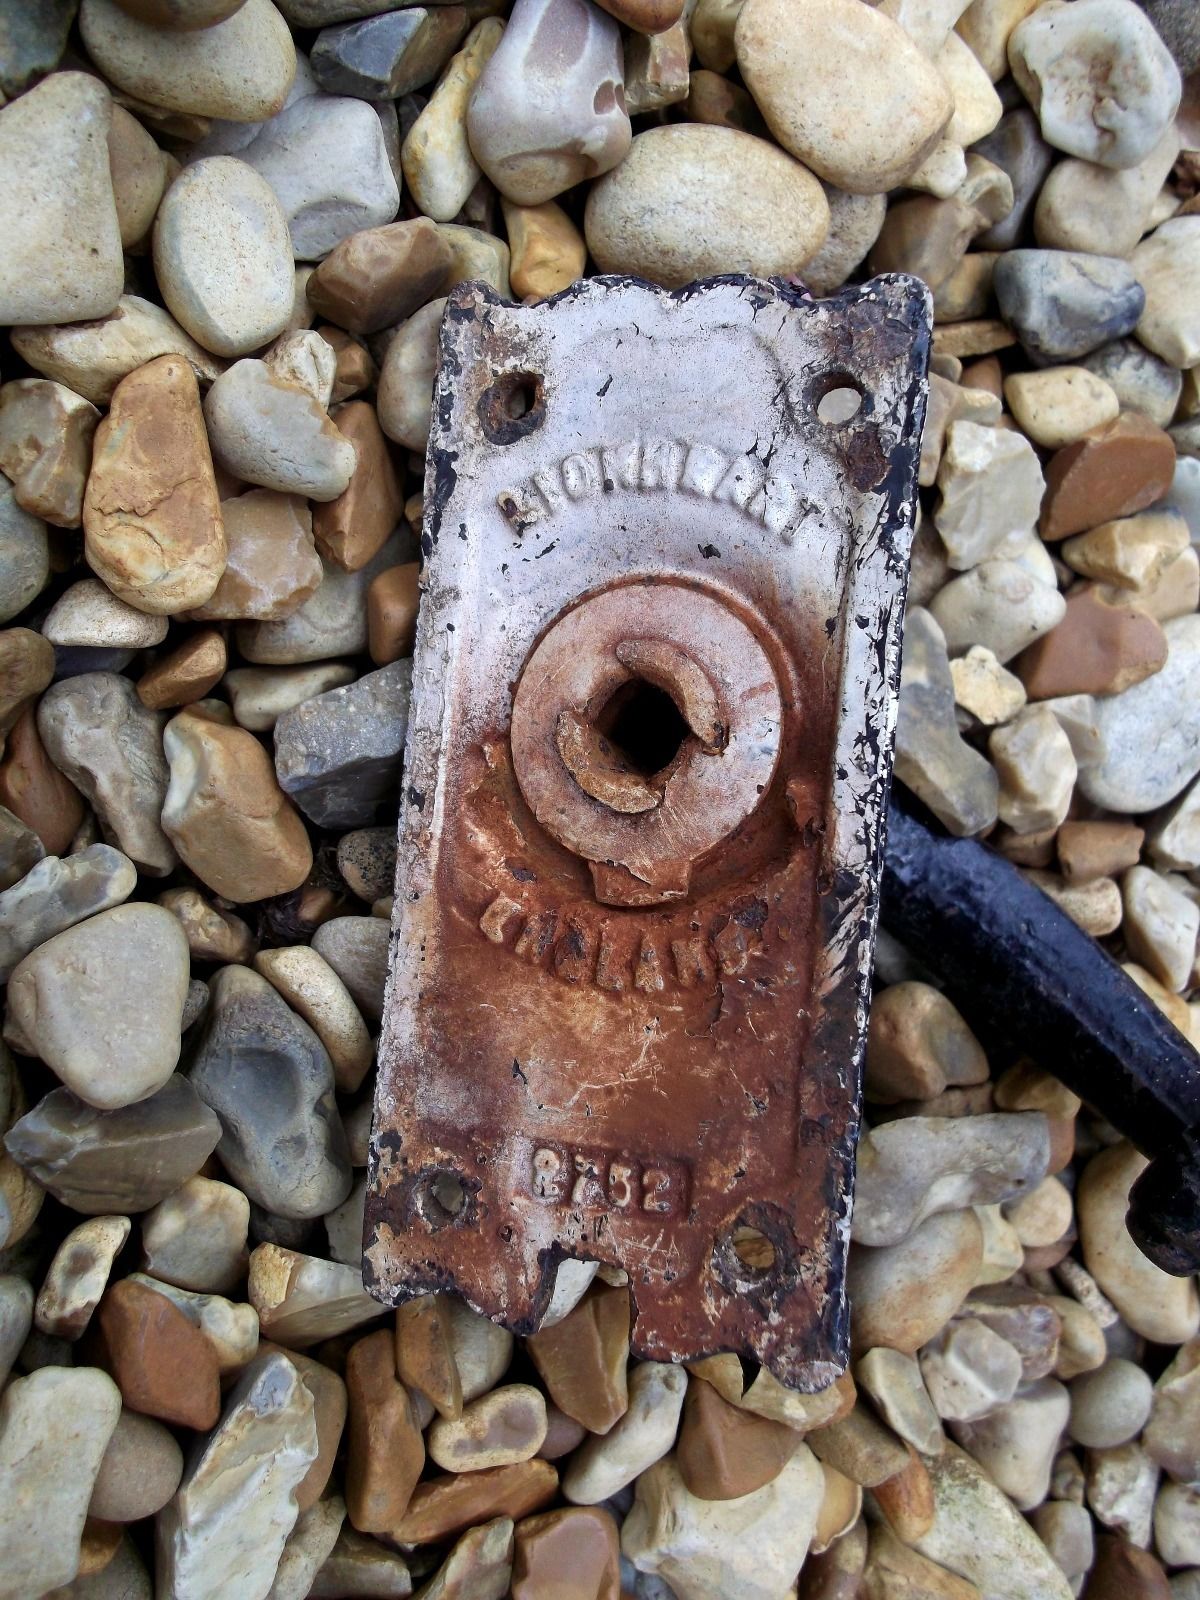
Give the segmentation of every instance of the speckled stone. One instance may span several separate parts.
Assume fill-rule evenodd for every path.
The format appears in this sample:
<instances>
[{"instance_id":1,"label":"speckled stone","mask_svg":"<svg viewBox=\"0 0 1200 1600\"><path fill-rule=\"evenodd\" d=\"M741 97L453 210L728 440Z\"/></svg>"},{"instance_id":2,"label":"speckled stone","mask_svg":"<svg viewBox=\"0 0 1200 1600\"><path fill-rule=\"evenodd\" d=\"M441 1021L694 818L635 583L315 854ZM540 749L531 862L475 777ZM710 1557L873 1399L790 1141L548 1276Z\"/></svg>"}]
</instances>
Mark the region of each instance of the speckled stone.
<instances>
[{"instance_id":1,"label":"speckled stone","mask_svg":"<svg viewBox=\"0 0 1200 1600\"><path fill-rule=\"evenodd\" d=\"M403 660L366 675L353 684L328 691L283 714L275 724L276 770L283 789L318 826L343 829L370 824L382 806L395 804L407 725L412 673L412 660Z\"/></svg>"}]
</instances>

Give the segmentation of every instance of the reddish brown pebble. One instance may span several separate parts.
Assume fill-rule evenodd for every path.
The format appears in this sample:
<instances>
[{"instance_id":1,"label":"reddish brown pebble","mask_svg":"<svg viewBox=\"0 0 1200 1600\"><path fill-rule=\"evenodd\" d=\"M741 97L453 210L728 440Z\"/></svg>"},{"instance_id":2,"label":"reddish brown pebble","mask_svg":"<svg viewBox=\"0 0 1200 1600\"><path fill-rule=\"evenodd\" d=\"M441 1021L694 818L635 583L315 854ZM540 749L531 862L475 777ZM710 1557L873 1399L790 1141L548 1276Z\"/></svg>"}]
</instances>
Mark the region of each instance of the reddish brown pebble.
<instances>
[{"instance_id":1,"label":"reddish brown pebble","mask_svg":"<svg viewBox=\"0 0 1200 1600\"><path fill-rule=\"evenodd\" d=\"M421 1431L408 1391L396 1376L392 1334L385 1329L359 1340L347 1354L345 1377L349 1405L345 1497L350 1522L362 1533L390 1533L404 1516L426 1460Z\"/></svg>"},{"instance_id":2,"label":"reddish brown pebble","mask_svg":"<svg viewBox=\"0 0 1200 1600\"><path fill-rule=\"evenodd\" d=\"M315 329L335 352L336 364L331 403L338 404L370 387L377 381L378 371L367 349L346 331L331 324L324 324Z\"/></svg>"},{"instance_id":3,"label":"reddish brown pebble","mask_svg":"<svg viewBox=\"0 0 1200 1600\"><path fill-rule=\"evenodd\" d=\"M1147 508L1169 491L1175 467L1175 446L1169 435L1141 413L1130 411L1057 451L1045 467L1046 491L1042 504L1041 533L1043 538L1053 542Z\"/></svg>"},{"instance_id":4,"label":"reddish brown pebble","mask_svg":"<svg viewBox=\"0 0 1200 1600\"><path fill-rule=\"evenodd\" d=\"M0 802L38 835L48 855L65 855L84 818L84 802L78 791L50 760L41 742L36 723L36 707L28 706L9 732L0 764Z\"/></svg>"},{"instance_id":5,"label":"reddish brown pebble","mask_svg":"<svg viewBox=\"0 0 1200 1600\"><path fill-rule=\"evenodd\" d=\"M181 706L202 698L217 684L226 669L227 653L224 638L216 629L203 629L187 639L174 650L157 661L137 683L137 694L143 705L152 710Z\"/></svg>"},{"instance_id":6,"label":"reddish brown pebble","mask_svg":"<svg viewBox=\"0 0 1200 1600\"><path fill-rule=\"evenodd\" d=\"M397 1308L395 1319L395 1364L397 1373L404 1383L426 1397L440 1415L450 1419L461 1418L463 1406L462 1386L454 1353L452 1322L445 1297L431 1294L417 1297Z\"/></svg>"},{"instance_id":7,"label":"reddish brown pebble","mask_svg":"<svg viewBox=\"0 0 1200 1600\"><path fill-rule=\"evenodd\" d=\"M545 1505L556 1496L559 1473L549 1462L535 1459L515 1465L439 1477L419 1483L413 1492L406 1514L388 1532L389 1538L400 1544L435 1543L478 1523L503 1515L517 1520Z\"/></svg>"},{"instance_id":8,"label":"reddish brown pebble","mask_svg":"<svg viewBox=\"0 0 1200 1600\"><path fill-rule=\"evenodd\" d=\"M1167 658L1167 639L1159 622L1133 604L1108 604L1092 585L1083 585L1068 596L1065 615L1057 625L1022 652L1015 666L1031 701L1077 694L1117 694L1162 670Z\"/></svg>"},{"instance_id":9,"label":"reddish brown pebble","mask_svg":"<svg viewBox=\"0 0 1200 1600\"><path fill-rule=\"evenodd\" d=\"M620 1550L617 1526L609 1513L597 1506L557 1510L526 1518L516 1526L511 1600L599 1600L620 1600L619 1566Z\"/></svg>"},{"instance_id":10,"label":"reddish brown pebble","mask_svg":"<svg viewBox=\"0 0 1200 1600\"><path fill-rule=\"evenodd\" d=\"M369 651L373 662L380 667L411 655L414 647L419 600L419 562L410 562L386 569L373 580L368 590L367 607Z\"/></svg>"},{"instance_id":11,"label":"reddish brown pebble","mask_svg":"<svg viewBox=\"0 0 1200 1600\"><path fill-rule=\"evenodd\" d=\"M526 1347L555 1405L595 1434L605 1434L625 1412L628 1402L626 1371L629 1352L630 1306L628 1288L603 1285L594 1288L561 1322L528 1338Z\"/></svg>"},{"instance_id":12,"label":"reddish brown pebble","mask_svg":"<svg viewBox=\"0 0 1200 1600\"><path fill-rule=\"evenodd\" d=\"M440 294L451 275L454 260L449 246L434 222L421 216L412 221L398 222L352 234L330 251L307 282L308 301L321 316L352 333L373 333L402 321Z\"/></svg>"},{"instance_id":13,"label":"reddish brown pebble","mask_svg":"<svg viewBox=\"0 0 1200 1600\"><path fill-rule=\"evenodd\" d=\"M172 1424L204 1431L218 1421L221 1401L219 1366L216 1349L199 1329L166 1296L130 1279L120 1280L102 1299L97 1315L100 1362L111 1373L128 1408Z\"/></svg>"},{"instance_id":14,"label":"reddish brown pebble","mask_svg":"<svg viewBox=\"0 0 1200 1600\"><path fill-rule=\"evenodd\" d=\"M1103 1534L1095 1540L1096 1555L1083 1594L1083 1600L1171 1600L1171 1588L1162 1565L1149 1553L1116 1536Z\"/></svg>"},{"instance_id":15,"label":"reddish brown pebble","mask_svg":"<svg viewBox=\"0 0 1200 1600\"><path fill-rule=\"evenodd\" d=\"M677 1462L685 1485L691 1494L706 1500L730 1500L752 1492L773 1481L795 1453L803 1436L790 1427L728 1404L710 1384L694 1378L688 1384L677 1448Z\"/></svg>"},{"instance_id":16,"label":"reddish brown pebble","mask_svg":"<svg viewBox=\"0 0 1200 1600\"><path fill-rule=\"evenodd\" d=\"M335 500L313 506L313 534L319 552L344 571L357 571L375 556L399 523L403 514L404 496L388 442L380 428L374 408L367 401L356 400L339 407L332 415L338 430L353 443L358 463L347 487Z\"/></svg>"},{"instance_id":17,"label":"reddish brown pebble","mask_svg":"<svg viewBox=\"0 0 1200 1600\"><path fill-rule=\"evenodd\" d=\"M1065 821L1058 829L1056 839L1059 866L1064 880L1074 884L1086 883L1105 876L1113 876L1139 862L1145 835L1143 829L1131 823L1102 821Z\"/></svg>"},{"instance_id":18,"label":"reddish brown pebble","mask_svg":"<svg viewBox=\"0 0 1200 1600\"><path fill-rule=\"evenodd\" d=\"M935 1507L933 1488L929 1473L918 1455L909 1447L909 1465L871 1490L880 1510L898 1537L907 1544L912 1545L930 1531L934 1521Z\"/></svg>"}]
</instances>

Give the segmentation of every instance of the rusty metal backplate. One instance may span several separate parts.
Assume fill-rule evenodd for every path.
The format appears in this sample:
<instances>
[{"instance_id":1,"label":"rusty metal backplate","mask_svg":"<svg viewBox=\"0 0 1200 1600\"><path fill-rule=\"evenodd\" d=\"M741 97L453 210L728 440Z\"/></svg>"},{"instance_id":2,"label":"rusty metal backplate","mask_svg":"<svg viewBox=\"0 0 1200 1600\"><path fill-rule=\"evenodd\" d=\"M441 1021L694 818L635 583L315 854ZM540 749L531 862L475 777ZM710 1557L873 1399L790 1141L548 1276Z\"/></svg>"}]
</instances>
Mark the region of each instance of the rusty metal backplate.
<instances>
[{"instance_id":1,"label":"rusty metal backplate","mask_svg":"<svg viewBox=\"0 0 1200 1600\"><path fill-rule=\"evenodd\" d=\"M381 1049L366 1217L364 1279L386 1303L446 1287L520 1334L537 1329L564 1257L593 1259L628 1272L635 1311L633 1350L655 1360L733 1351L760 1361L789 1386L821 1388L845 1366L847 1340L844 1276L863 1045L929 336L929 297L916 280L888 276L819 303L785 283L729 277L670 293L636 281L599 277L530 307L502 303L477 284L456 289L446 310L426 474L423 587L402 801L392 960Z\"/></svg>"}]
</instances>

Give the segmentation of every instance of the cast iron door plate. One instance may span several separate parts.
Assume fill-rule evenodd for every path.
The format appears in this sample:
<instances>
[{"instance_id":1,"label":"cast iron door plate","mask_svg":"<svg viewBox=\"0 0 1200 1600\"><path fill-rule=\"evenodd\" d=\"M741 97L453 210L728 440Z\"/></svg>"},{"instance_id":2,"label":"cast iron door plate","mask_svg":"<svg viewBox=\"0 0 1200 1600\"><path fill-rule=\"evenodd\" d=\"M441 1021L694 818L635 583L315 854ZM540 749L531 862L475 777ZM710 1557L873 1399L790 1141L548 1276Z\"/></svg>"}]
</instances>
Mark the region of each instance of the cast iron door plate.
<instances>
[{"instance_id":1,"label":"cast iron door plate","mask_svg":"<svg viewBox=\"0 0 1200 1600\"><path fill-rule=\"evenodd\" d=\"M426 475L423 586L403 787L392 962L381 1047L365 1234L364 1281L385 1303L447 1288L520 1334L537 1329L564 1257L592 1258L627 1271L635 1310L633 1350L661 1361L731 1350L760 1361L789 1386L820 1389L844 1367L848 1345L844 1277L863 1046L929 340L929 297L917 280L889 276L820 303L784 283L731 276L671 293L630 279L595 278L537 305L504 304L479 285L460 285L445 310Z\"/></svg>"}]
</instances>

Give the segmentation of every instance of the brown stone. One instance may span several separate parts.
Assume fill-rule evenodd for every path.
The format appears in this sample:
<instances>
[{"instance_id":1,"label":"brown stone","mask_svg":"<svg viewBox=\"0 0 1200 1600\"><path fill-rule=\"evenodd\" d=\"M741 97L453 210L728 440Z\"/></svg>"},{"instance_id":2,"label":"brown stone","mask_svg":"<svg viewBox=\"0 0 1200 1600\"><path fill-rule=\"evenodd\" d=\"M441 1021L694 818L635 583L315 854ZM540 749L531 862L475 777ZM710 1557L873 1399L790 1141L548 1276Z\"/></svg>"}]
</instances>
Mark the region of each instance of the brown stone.
<instances>
[{"instance_id":1,"label":"brown stone","mask_svg":"<svg viewBox=\"0 0 1200 1600\"><path fill-rule=\"evenodd\" d=\"M225 963L245 963L250 961L258 944L251 929L243 920L230 912L212 905L195 889L178 888L166 891L158 896L158 903L176 915L184 930L192 956L197 960Z\"/></svg>"},{"instance_id":2,"label":"brown stone","mask_svg":"<svg viewBox=\"0 0 1200 1600\"><path fill-rule=\"evenodd\" d=\"M27 628L19 627L0 631L0 736L13 726L32 698L48 686L53 678L55 658L53 646L39 633Z\"/></svg>"},{"instance_id":3,"label":"brown stone","mask_svg":"<svg viewBox=\"0 0 1200 1600\"><path fill-rule=\"evenodd\" d=\"M443 1295L429 1294L417 1297L396 1308L394 1331L396 1371L403 1383L425 1397L442 1417L457 1419L462 1415L463 1403L462 1385L454 1352L453 1325L447 1301Z\"/></svg>"},{"instance_id":4,"label":"brown stone","mask_svg":"<svg viewBox=\"0 0 1200 1600\"><path fill-rule=\"evenodd\" d=\"M14 498L24 510L58 527L79 527L84 488L92 458L93 439L101 415L95 406L65 386L44 378L17 379L0 387L0 470L13 481Z\"/></svg>"},{"instance_id":5,"label":"brown stone","mask_svg":"<svg viewBox=\"0 0 1200 1600\"><path fill-rule=\"evenodd\" d=\"M861 1397L854 1407L844 1418L806 1435L806 1441L818 1459L865 1488L873 1488L905 1470L910 1457L909 1449L877 1416Z\"/></svg>"},{"instance_id":6,"label":"brown stone","mask_svg":"<svg viewBox=\"0 0 1200 1600\"><path fill-rule=\"evenodd\" d=\"M1149 1553L1114 1535L1102 1534L1095 1541L1095 1559L1083 1591L1083 1600L1170 1600L1172 1589L1162 1565Z\"/></svg>"},{"instance_id":7,"label":"brown stone","mask_svg":"<svg viewBox=\"0 0 1200 1600\"><path fill-rule=\"evenodd\" d=\"M307 293L310 305L321 316L352 333L373 333L400 322L441 293L451 275L454 256L435 223L424 217L355 232L335 247L308 280Z\"/></svg>"},{"instance_id":8,"label":"brown stone","mask_svg":"<svg viewBox=\"0 0 1200 1600\"><path fill-rule=\"evenodd\" d=\"M629 1353L630 1307L628 1288L597 1284L563 1320L529 1337L525 1345L555 1405L594 1433L605 1434L625 1412L628 1402L626 1371Z\"/></svg>"},{"instance_id":9,"label":"brown stone","mask_svg":"<svg viewBox=\"0 0 1200 1600\"><path fill-rule=\"evenodd\" d=\"M684 0L597 0L601 7L625 26L642 33L651 35L664 32L678 22L685 9Z\"/></svg>"},{"instance_id":10,"label":"brown stone","mask_svg":"<svg viewBox=\"0 0 1200 1600\"><path fill-rule=\"evenodd\" d=\"M436 1543L482 1521L501 1516L519 1519L547 1504L557 1494L558 1472L549 1462L536 1459L514 1465L434 1478L417 1484L404 1516L388 1530L390 1539L403 1544Z\"/></svg>"},{"instance_id":11,"label":"brown stone","mask_svg":"<svg viewBox=\"0 0 1200 1600\"><path fill-rule=\"evenodd\" d=\"M950 1086L967 1086L986 1082L989 1070L986 1054L955 1007L941 992L920 981L912 980L889 986L876 996L871 1010L867 1047L865 1083L867 1098L882 1104L930 1099Z\"/></svg>"},{"instance_id":12,"label":"brown stone","mask_svg":"<svg viewBox=\"0 0 1200 1600\"><path fill-rule=\"evenodd\" d=\"M956 198L939 199L928 193L903 200L889 206L883 227L869 255L871 270L876 273L903 271L921 276L933 292L954 272L975 235L987 225L980 211Z\"/></svg>"},{"instance_id":13,"label":"brown stone","mask_svg":"<svg viewBox=\"0 0 1200 1600\"><path fill-rule=\"evenodd\" d=\"M316 591L324 573L313 541L311 512L305 499L258 487L221 503L228 548L226 565L212 596L191 612L192 620L279 620L291 615Z\"/></svg>"},{"instance_id":14,"label":"brown stone","mask_svg":"<svg viewBox=\"0 0 1200 1600\"><path fill-rule=\"evenodd\" d=\"M125 1406L177 1426L205 1430L214 1426L220 1414L221 1394L217 1352L205 1335L165 1296L130 1279L122 1279L106 1293L97 1311L99 1363L107 1368L120 1389Z\"/></svg>"},{"instance_id":15,"label":"brown stone","mask_svg":"<svg viewBox=\"0 0 1200 1600\"><path fill-rule=\"evenodd\" d=\"M374 663L380 667L411 655L414 647L420 596L419 587L420 565L414 561L387 568L373 579L368 591L367 604L369 652Z\"/></svg>"},{"instance_id":16,"label":"brown stone","mask_svg":"<svg viewBox=\"0 0 1200 1600\"><path fill-rule=\"evenodd\" d=\"M171 774L161 823L183 861L212 891L237 904L262 899L295 890L305 881L312 866L312 850L303 821L278 784L272 760L254 735L240 728L218 724L186 709L173 718L164 731L164 745Z\"/></svg>"},{"instance_id":17,"label":"brown stone","mask_svg":"<svg viewBox=\"0 0 1200 1600\"><path fill-rule=\"evenodd\" d=\"M356 339L344 330L329 324L324 324L315 329L335 352L336 364L331 403L337 404L370 387L377 381L378 371L368 350Z\"/></svg>"},{"instance_id":18,"label":"brown stone","mask_svg":"<svg viewBox=\"0 0 1200 1600\"><path fill-rule=\"evenodd\" d=\"M403 517L404 498L399 475L392 459L390 445L380 429L374 406L357 399L338 408L333 414L334 425L353 443L358 463L346 489L334 500L316 505L313 514L313 533L320 555L345 571L357 571L376 555Z\"/></svg>"},{"instance_id":19,"label":"brown stone","mask_svg":"<svg viewBox=\"0 0 1200 1600\"><path fill-rule=\"evenodd\" d=\"M868 1560L863 1574L861 1590L856 1592L864 1600L983 1600L982 1592L974 1584L952 1573L903 1543L883 1524L878 1524L870 1531ZM1036 1592L1032 1584L1024 1591L1029 1594Z\"/></svg>"},{"instance_id":20,"label":"brown stone","mask_svg":"<svg viewBox=\"0 0 1200 1600\"><path fill-rule=\"evenodd\" d=\"M804 1563L797 1585L797 1600L865 1600L860 1578L867 1559L868 1535L866 1522L861 1517L856 1524L827 1550L810 1552Z\"/></svg>"},{"instance_id":21,"label":"brown stone","mask_svg":"<svg viewBox=\"0 0 1200 1600\"><path fill-rule=\"evenodd\" d=\"M1101 877L1112 876L1139 862L1145 835L1143 829L1131 823L1102 821L1066 821L1057 829L1056 842L1059 866L1063 877L1068 883L1083 884Z\"/></svg>"},{"instance_id":22,"label":"brown stone","mask_svg":"<svg viewBox=\"0 0 1200 1600\"><path fill-rule=\"evenodd\" d=\"M511 1597L515 1600L620 1600L620 1546L617 1527L611 1515L601 1506L560 1509L525 1518L516 1525Z\"/></svg>"},{"instance_id":23,"label":"brown stone","mask_svg":"<svg viewBox=\"0 0 1200 1600\"><path fill-rule=\"evenodd\" d=\"M1022 652L1014 665L1031 701L1077 694L1116 694L1160 671L1167 660L1167 640L1161 625L1137 605L1107 603L1092 585L1081 585L1068 596L1063 620Z\"/></svg>"},{"instance_id":24,"label":"brown stone","mask_svg":"<svg viewBox=\"0 0 1200 1600\"><path fill-rule=\"evenodd\" d=\"M296 1504L302 1514L321 1498L332 1474L347 1415L347 1389L342 1377L328 1366L310 1357L265 1340L259 1340L257 1355L276 1353L284 1355L292 1362L313 1399L319 1453L295 1491Z\"/></svg>"},{"instance_id":25,"label":"brown stone","mask_svg":"<svg viewBox=\"0 0 1200 1600\"><path fill-rule=\"evenodd\" d=\"M953 356L961 359L986 355L1016 345L1016 337L1004 322L994 318L984 318L935 327L933 335L933 351L935 356Z\"/></svg>"},{"instance_id":26,"label":"brown stone","mask_svg":"<svg viewBox=\"0 0 1200 1600\"><path fill-rule=\"evenodd\" d=\"M38 735L35 705L28 705L23 709L8 734L0 764L0 803L37 834L48 855L60 856L66 853L84 818L84 803L80 793L50 760Z\"/></svg>"},{"instance_id":27,"label":"brown stone","mask_svg":"<svg viewBox=\"0 0 1200 1600\"><path fill-rule=\"evenodd\" d=\"M88 1577L103 1571L114 1558L126 1530L121 1523L108 1522L89 1516L85 1521L80 1544L80 1557L77 1578Z\"/></svg>"},{"instance_id":28,"label":"brown stone","mask_svg":"<svg viewBox=\"0 0 1200 1600\"><path fill-rule=\"evenodd\" d=\"M396 1376L392 1335L385 1329L359 1340L347 1354L345 1377L348 1399L348 1445L346 1467L345 1496L349 1518L359 1532L376 1533L390 1532L404 1516L426 1460L419 1421L407 1390Z\"/></svg>"},{"instance_id":29,"label":"brown stone","mask_svg":"<svg viewBox=\"0 0 1200 1600\"><path fill-rule=\"evenodd\" d=\"M568 1417L551 1403L547 1408L547 1429L545 1437L537 1453L540 1458L549 1461L555 1461L569 1454L583 1442L587 1432L583 1425Z\"/></svg>"},{"instance_id":30,"label":"brown stone","mask_svg":"<svg viewBox=\"0 0 1200 1600\"><path fill-rule=\"evenodd\" d=\"M1169 435L1139 412L1130 411L1054 453L1045 469L1046 491L1042 505L1040 529L1043 539L1055 541L1145 509L1169 491L1175 467L1175 446Z\"/></svg>"},{"instance_id":31,"label":"brown stone","mask_svg":"<svg viewBox=\"0 0 1200 1600\"><path fill-rule=\"evenodd\" d=\"M893 1530L905 1543L911 1545L928 1533L934 1522L935 1507L932 1481L920 1457L910 1447L908 1465L898 1473L876 1485L872 1491L877 1505Z\"/></svg>"},{"instance_id":32,"label":"brown stone","mask_svg":"<svg viewBox=\"0 0 1200 1600\"><path fill-rule=\"evenodd\" d=\"M962 387L981 390L991 394L995 399L1003 401L1003 370L998 358L994 355L988 355L972 362L962 370L959 382Z\"/></svg>"},{"instance_id":33,"label":"brown stone","mask_svg":"<svg viewBox=\"0 0 1200 1600\"><path fill-rule=\"evenodd\" d=\"M227 653L224 637L215 629L204 629L195 633L155 663L137 682L138 697L147 708L157 710L181 706L203 698L219 681L226 669Z\"/></svg>"},{"instance_id":34,"label":"brown stone","mask_svg":"<svg viewBox=\"0 0 1200 1600\"><path fill-rule=\"evenodd\" d=\"M766 125L752 98L744 88L731 82L721 74L705 68L694 68L690 74L688 95L685 108L688 121L731 128L761 137L770 137Z\"/></svg>"},{"instance_id":35,"label":"brown stone","mask_svg":"<svg viewBox=\"0 0 1200 1600\"><path fill-rule=\"evenodd\" d=\"M108 413L97 428L91 468L84 497L85 556L91 568L119 598L151 614L174 614L203 604L215 590L226 561L226 541L196 376L185 358L166 354L133 371L116 386Z\"/></svg>"},{"instance_id":36,"label":"brown stone","mask_svg":"<svg viewBox=\"0 0 1200 1600\"><path fill-rule=\"evenodd\" d=\"M803 1436L792 1428L738 1408L725 1401L709 1383L692 1378L688 1386L677 1445L677 1463L688 1491L704 1500L728 1500L747 1494L773 1481L797 1450Z\"/></svg>"}]
</instances>

